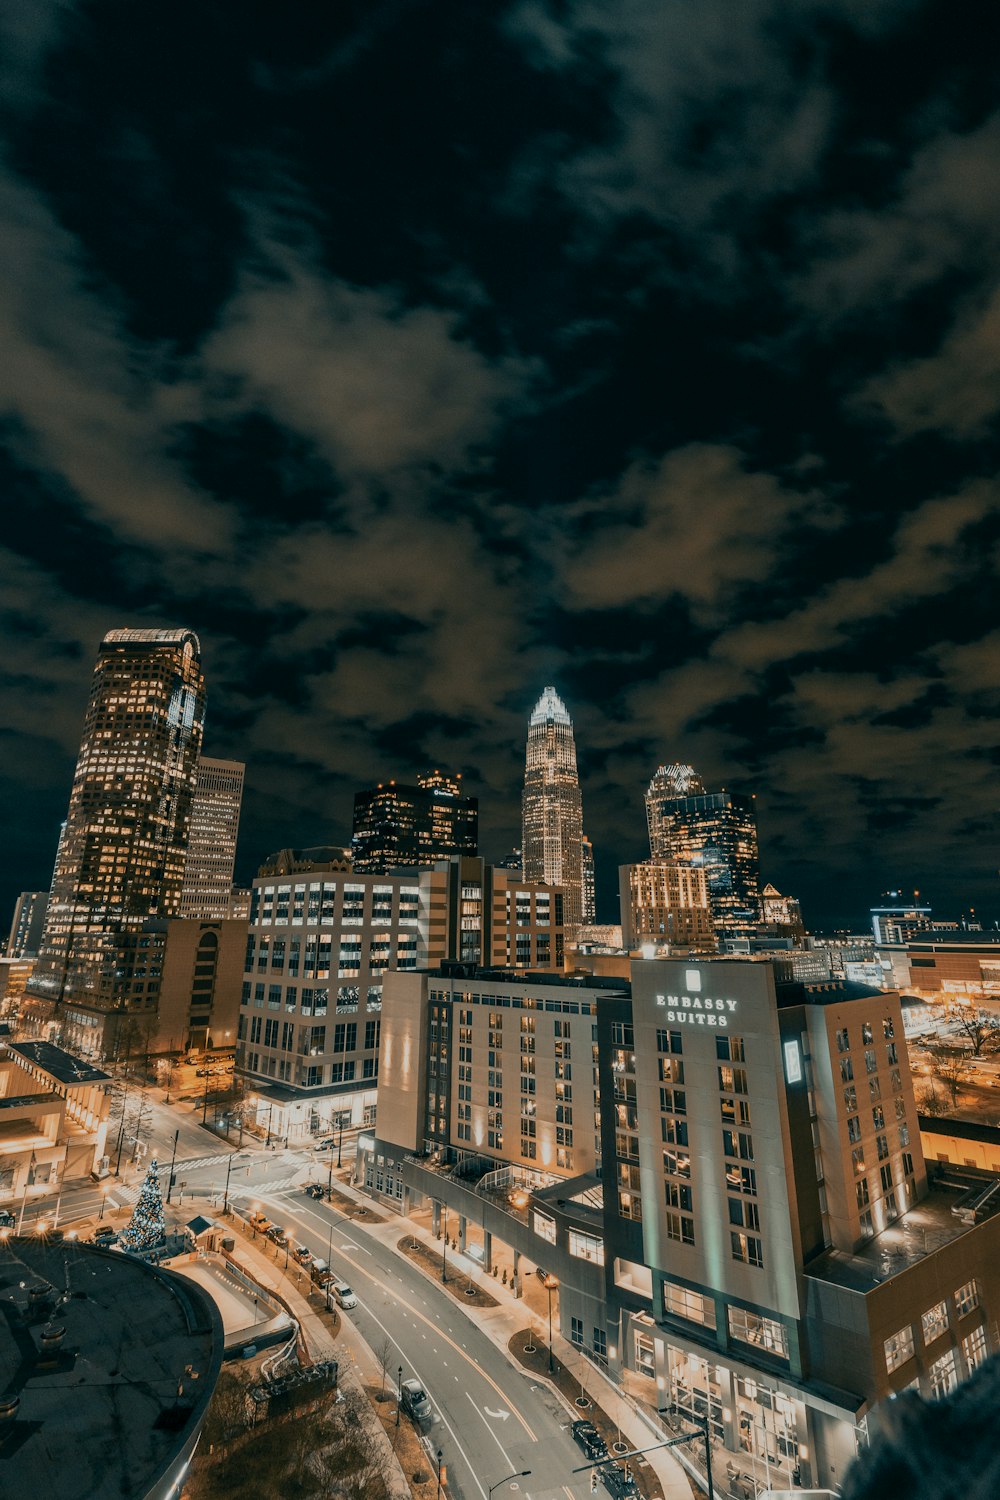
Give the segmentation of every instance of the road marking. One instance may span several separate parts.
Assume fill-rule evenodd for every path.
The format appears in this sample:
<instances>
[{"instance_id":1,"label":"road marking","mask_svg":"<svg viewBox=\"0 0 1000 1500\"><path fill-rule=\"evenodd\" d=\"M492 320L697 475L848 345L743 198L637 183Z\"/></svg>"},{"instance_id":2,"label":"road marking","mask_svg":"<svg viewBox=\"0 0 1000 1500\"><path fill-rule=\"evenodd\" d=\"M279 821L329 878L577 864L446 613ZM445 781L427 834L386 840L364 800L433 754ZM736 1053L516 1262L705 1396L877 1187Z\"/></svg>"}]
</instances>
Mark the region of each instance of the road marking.
<instances>
[{"instance_id":1,"label":"road marking","mask_svg":"<svg viewBox=\"0 0 1000 1500\"><path fill-rule=\"evenodd\" d=\"M503 1404L508 1398L506 1394L494 1379L479 1365L475 1359L466 1353L464 1357L468 1362L493 1389ZM409 1313L413 1314L436 1333L442 1333L433 1321L399 1294L394 1294L399 1302ZM383 1283L378 1276L346 1255L342 1257L359 1273L376 1283L378 1287L383 1287ZM532 1442L538 1442L538 1437L516 1406L512 1402L514 1413ZM460 1350L457 1343L446 1335L441 1334L445 1341L459 1354ZM267 1201L265 1196L261 1195L263 1201ZM463 1343L462 1350L467 1347ZM309 1209L302 1209L308 1213ZM291 1217L295 1217L294 1211Z\"/></svg>"},{"instance_id":2,"label":"road marking","mask_svg":"<svg viewBox=\"0 0 1000 1500\"><path fill-rule=\"evenodd\" d=\"M503 1408L499 1412L495 1412L488 1407L484 1406L483 1410L486 1416L492 1419L505 1421L510 1417L510 1412Z\"/></svg>"},{"instance_id":3,"label":"road marking","mask_svg":"<svg viewBox=\"0 0 1000 1500\"><path fill-rule=\"evenodd\" d=\"M487 1420L482 1409L479 1408L472 1397L469 1392L465 1392L468 1398L477 1412L481 1417L487 1429L500 1450L509 1469L513 1469L513 1463L500 1440Z\"/></svg>"}]
</instances>

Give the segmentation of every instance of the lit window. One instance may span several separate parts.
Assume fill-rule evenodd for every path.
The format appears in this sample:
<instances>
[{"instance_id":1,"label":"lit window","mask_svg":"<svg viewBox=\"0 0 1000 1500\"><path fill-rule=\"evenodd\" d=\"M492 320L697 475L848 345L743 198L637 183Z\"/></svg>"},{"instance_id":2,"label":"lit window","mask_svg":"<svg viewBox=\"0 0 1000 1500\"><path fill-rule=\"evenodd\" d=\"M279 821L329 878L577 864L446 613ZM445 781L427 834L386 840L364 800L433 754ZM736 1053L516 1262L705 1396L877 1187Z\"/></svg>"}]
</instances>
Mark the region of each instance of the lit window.
<instances>
[{"instance_id":1,"label":"lit window","mask_svg":"<svg viewBox=\"0 0 1000 1500\"><path fill-rule=\"evenodd\" d=\"M961 1317L980 1305L981 1299L977 1279L972 1279L959 1288L954 1295L956 1314Z\"/></svg>"},{"instance_id":2,"label":"lit window","mask_svg":"<svg viewBox=\"0 0 1000 1500\"><path fill-rule=\"evenodd\" d=\"M943 1333L948 1328L948 1310L946 1301L942 1300L923 1314L921 1318L922 1333L925 1344L929 1344Z\"/></svg>"},{"instance_id":3,"label":"lit window","mask_svg":"<svg viewBox=\"0 0 1000 1500\"><path fill-rule=\"evenodd\" d=\"M914 1352L914 1343L912 1325L908 1325L884 1341L884 1348L887 1372L892 1373L912 1357Z\"/></svg>"}]
</instances>

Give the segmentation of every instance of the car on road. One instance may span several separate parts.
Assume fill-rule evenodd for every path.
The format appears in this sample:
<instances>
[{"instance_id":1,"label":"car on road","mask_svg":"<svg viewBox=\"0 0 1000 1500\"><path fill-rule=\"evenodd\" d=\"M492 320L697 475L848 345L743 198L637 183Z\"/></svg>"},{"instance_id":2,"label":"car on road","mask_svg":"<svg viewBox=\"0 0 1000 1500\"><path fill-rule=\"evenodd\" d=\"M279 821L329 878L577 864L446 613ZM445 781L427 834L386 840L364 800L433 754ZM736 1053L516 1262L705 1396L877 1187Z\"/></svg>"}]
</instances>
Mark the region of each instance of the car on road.
<instances>
[{"instance_id":1,"label":"car on road","mask_svg":"<svg viewBox=\"0 0 1000 1500\"><path fill-rule=\"evenodd\" d=\"M609 1457L609 1452L606 1442L592 1422L585 1420L577 1420L572 1424L571 1431L573 1438L581 1448L588 1459L595 1461Z\"/></svg>"},{"instance_id":2,"label":"car on road","mask_svg":"<svg viewBox=\"0 0 1000 1500\"><path fill-rule=\"evenodd\" d=\"M597 1471L604 1487L615 1500L633 1500L641 1494L629 1467L613 1463L604 1465Z\"/></svg>"},{"instance_id":3,"label":"car on road","mask_svg":"<svg viewBox=\"0 0 1000 1500\"><path fill-rule=\"evenodd\" d=\"M358 1306L358 1299L352 1288L346 1282L334 1282L332 1288L333 1294L339 1306L344 1309L350 1309Z\"/></svg>"},{"instance_id":4,"label":"car on road","mask_svg":"<svg viewBox=\"0 0 1000 1500\"><path fill-rule=\"evenodd\" d=\"M263 1214L259 1212L253 1212L249 1216L247 1221L254 1230L261 1233L266 1233L267 1230L272 1227L272 1222Z\"/></svg>"},{"instance_id":5,"label":"car on road","mask_svg":"<svg viewBox=\"0 0 1000 1500\"><path fill-rule=\"evenodd\" d=\"M112 1227L105 1227L103 1228L98 1228L92 1237L92 1243L101 1246L108 1247L118 1242L118 1234Z\"/></svg>"},{"instance_id":6,"label":"car on road","mask_svg":"<svg viewBox=\"0 0 1000 1500\"><path fill-rule=\"evenodd\" d=\"M314 1257L309 1269L311 1279L315 1285L321 1288L325 1286L333 1279L328 1263L320 1257Z\"/></svg>"},{"instance_id":7,"label":"car on road","mask_svg":"<svg viewBox=\"0 0 1000 1500\"><path fill-rule=\"evenodd\" d=\"M283 1229L276 1225L271 1225L265 1232L267 1237L280 1248L285 1248L288 1244L288 1238Z\"/></svg>"},{"instance_id":8,"label":"car on road","mask_svg":"<svg viewBox=\"0 0 1000 1500\"><path fill-rule=\"evenodd\" d=\"M400 1408L425 1432L433 1424L433 1409L429 1399L421 1383L415 1379L403 1380L400 1388L399 1401Z\"/></svg>"},{"instance_id":9,"label":"car on road","mask_svg":"<svg viewBox=\"0 0 1000 1500\"><path fill-rule=\"evenodd\" d=\"M335 1138L331 1136L319 1138L313 1145L313 1149L318 1152L322 1152L332 1149L336 1142Z\"/></svg>"},{"instance_id":10,"label":"car on road","mask_svg":"<svg viewBox=\"0 0 1000 1500\"><path fill-rule=\"evenodd\" d=\"M322 1184L316 1183L308 1183L304 1189L305 1194L314 1199L320 1200L324 1198L326 1194L326 1189Z\"/></svg>"},{"instance_id":11,"label":"car on road","mask_svg":"<svg viewBox=\"0 0 1000 1500\"><path fill-rule=\"evenodd\" d=\"M308 1266L312 1259L312 1253L304 1246L298 1246L293 1253L293 1258L301 1265Z\"/></svg>"}]
</instances>

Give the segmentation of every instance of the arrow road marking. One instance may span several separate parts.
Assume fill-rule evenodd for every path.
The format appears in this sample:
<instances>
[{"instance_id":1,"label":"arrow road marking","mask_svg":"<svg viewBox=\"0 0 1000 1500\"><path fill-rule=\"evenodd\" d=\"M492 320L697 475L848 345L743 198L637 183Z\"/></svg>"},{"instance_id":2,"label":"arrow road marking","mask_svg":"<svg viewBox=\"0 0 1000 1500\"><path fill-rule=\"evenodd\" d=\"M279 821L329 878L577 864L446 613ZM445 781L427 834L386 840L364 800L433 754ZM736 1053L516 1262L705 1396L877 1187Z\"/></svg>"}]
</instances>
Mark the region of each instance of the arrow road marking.
<instances>
[{"instance_id":1,"label":"arrow road marking","mask_svg":"<svg viewBox=\"0 0 1000 1500\"><path fill-rule=\"evenodd\" d=\"M488 1407L484 1406L483 1410L487 1416L493 1419L506 1421L510 1415L509 1411L502 1409L497 1413Z\"/></svg>"},{"instance_id":2,"label":"arrow road marking","mask_svg":"<svg viewBox=\"0 0 1000 1500\"><path fill-rule=\"evenodd\" d=\"M494 1431L487 1420L482 1409L478 1407L470 1393L467 1390L465 1393L473 1406L482 1419L488 1431L500 1450L509 1469L513 1469L513 1462ZM505 1417L509 1413L504 1413Z\"/></svg>"}]
</instances>

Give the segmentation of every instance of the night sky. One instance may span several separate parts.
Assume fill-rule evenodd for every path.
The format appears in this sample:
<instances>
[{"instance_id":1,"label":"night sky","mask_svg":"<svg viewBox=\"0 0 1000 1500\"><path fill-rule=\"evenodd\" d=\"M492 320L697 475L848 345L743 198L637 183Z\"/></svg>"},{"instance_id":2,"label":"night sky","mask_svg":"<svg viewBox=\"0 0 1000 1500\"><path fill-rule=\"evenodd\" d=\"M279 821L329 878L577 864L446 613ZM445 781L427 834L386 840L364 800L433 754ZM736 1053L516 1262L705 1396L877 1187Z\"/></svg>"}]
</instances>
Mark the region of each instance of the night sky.
<instances>
[{"instance_id":1,"label":"night sky","mask_svg":"<svg viewBox=\"0 0 1000 1500\"><path fill-rule=\"evenodd\" d=\"M918 887L940 914L997 916L999 638L994 578L1000 530L997 423L1000 400L1000 111L996 6L897 0L528 0L524 3L124 3L18 0L0 23L5 120L0 159L4 700L0 752L5 847L0 925L19 889L48 886L99 639L112 626L191 626L202 638L208 687L206 752L249 762L238 875L277 846L347 841L355 789L427 768L459 769L481 804L482 852L496 858L518 843L526 716L547 681L562 693L576 722L586 830L597 848L600 917L615 918L616 864L647 853L642 792L659 761L691 761L710 784L757 792L764 878L801 897L810 926L857 924L887 886Z\"/></svg>"}]
</instances>

